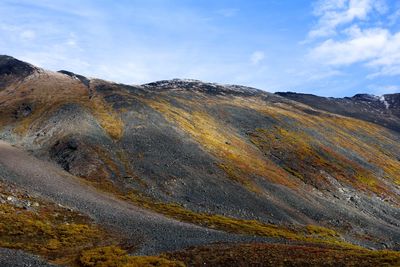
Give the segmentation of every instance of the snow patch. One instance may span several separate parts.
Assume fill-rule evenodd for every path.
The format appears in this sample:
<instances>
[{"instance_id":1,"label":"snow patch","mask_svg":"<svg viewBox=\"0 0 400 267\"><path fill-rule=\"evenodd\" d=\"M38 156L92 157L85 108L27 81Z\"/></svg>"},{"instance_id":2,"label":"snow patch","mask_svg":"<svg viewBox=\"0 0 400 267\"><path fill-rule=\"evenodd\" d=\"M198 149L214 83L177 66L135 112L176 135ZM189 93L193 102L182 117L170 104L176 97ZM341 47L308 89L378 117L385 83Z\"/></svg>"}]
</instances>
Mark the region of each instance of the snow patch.
<instances>
[{"instance_id":1,"label":"snow patch","mask_svg":"<svg viewBox=\"0 0 400 267\"><path fill-rule=\"evenodd\" d=\"M379 99L385 106L386 109L389 109L390 106L388 102L386 101L385 96L380 96Z\"/></svg>"}]
</instances>

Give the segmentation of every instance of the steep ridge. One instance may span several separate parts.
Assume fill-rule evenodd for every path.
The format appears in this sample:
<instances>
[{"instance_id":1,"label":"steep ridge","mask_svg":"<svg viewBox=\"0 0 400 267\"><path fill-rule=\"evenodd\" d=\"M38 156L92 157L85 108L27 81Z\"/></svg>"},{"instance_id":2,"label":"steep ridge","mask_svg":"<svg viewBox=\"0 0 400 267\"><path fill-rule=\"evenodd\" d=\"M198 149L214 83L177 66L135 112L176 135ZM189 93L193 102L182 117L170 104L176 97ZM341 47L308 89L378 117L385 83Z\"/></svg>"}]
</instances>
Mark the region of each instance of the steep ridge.
<instances>
[{"instance_id":1,"label":"steep ridge","mask_svg":"<svg viewBox=\"0 0 400 267\"><path fill-rule=\"evenodd\" d=\"M151 239L141 248L143 253L166 251L217 241L252 240L233 235L237 233L275 238L263 241L277 240L273 233L264 230L272 225L279 228L281 239L305 233L310 225L328 228L337 232L340 240L370 248L387 248L395 250L400 249L400 140L397 95L385 96L384 100L366 96L359 96L343 100L301 97L297 99L291 94L273 94L247 87L178 79L131 86L86 77L66 71L53 72L35 68L33 72L21 75L0 87L0 138L14 147L3 144L0 171L4 176L53 200L77 208L109 226L114 226L132 234L132 239L138 238L135 233L144 234L144 240ZM40 185L36 185L32 177L35 163L42 167ZM263 231L256 231L249 219L263 224ZM233 233L229 235L206 227ZM115 215L110 213L110 209L117 211ZM26 159L19 163L17 157Z\"/></svg>"}]
</instances>

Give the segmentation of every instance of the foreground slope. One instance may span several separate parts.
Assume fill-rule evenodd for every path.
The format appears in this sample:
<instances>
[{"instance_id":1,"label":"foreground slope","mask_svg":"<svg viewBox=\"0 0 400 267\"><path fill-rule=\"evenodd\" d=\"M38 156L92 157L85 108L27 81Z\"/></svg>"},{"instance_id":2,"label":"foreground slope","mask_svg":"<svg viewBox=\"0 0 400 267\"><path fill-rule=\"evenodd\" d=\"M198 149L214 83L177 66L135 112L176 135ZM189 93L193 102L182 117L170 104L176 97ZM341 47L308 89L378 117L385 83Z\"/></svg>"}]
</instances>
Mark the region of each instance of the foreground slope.
<instances>
[{"instance_id":1,"label":"foreground slope","mask_svg":"<svg viewBox=\"0 0 400 267\"><path fill-rule=\"evenodd\" d=\"M142 247L146 250L141 252L154 253L169 250L175 250L187 246L208 243L215 241L240 240L239 238L229 237L224 233L206 229L193 225L182 223L139 208L117 199L106 193L102 193L82 183L72 176L59 170L47 162L43 162L5 143L0 141L0 163L3 167L1 175L14 183L50 199L57 203L74 208L89 215L104 225L115 230L120 229L135 246Z\"/></svg>"},{"instance_id":2,"label":"foreground slope","mask_svg":"<svg viewBox=\"0 0 400 267\"><path fill-rule=\"evenodd\" d=\"M178 80L162 81L139 86L124 85L97 79L90 79L67 71L55 72L45 71L10 57L2 56L0 62L0 137L3 141L0 162L0 172L6 180L39 193L54 202L73 207L89 215L109 228L115 228L124 233L140 233L145 241L138 251L144 253L167 251L218 241L249 241L255 238L239 237L235 234L263 236L259 241L268 242L294 241L339 244L350 243L370 248L400 249L400 215L399 211L400 159L399 107L395 102L396 96L392 96L388 108L384 102L376 103L376 111L363 111L366 107L344 101L325 109L321 101L307 102L246 87L205 83L193 80Z\"/></svg>"}]
</instances>

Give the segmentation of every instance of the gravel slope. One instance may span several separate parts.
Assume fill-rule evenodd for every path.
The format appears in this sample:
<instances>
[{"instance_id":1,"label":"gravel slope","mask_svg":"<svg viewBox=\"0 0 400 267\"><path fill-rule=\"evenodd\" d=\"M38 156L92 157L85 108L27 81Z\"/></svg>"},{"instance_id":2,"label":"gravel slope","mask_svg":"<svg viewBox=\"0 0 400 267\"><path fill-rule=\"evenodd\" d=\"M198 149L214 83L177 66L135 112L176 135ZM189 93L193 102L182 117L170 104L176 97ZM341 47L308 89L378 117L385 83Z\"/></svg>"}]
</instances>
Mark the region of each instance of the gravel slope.
<instances>
[{"instance_id":1,"label":"gravel slope","mask_svg":"<svg viewBox=\"0 0 400 267\"><path fill-rule=\"evenodd\" d=\"M0 248L0 266L3 267L34 267L38 266L45 267L51 267L56 265L49 264L42 260L36 256L17 250L13 250Z\"/></svg>"},{"instance_id":2,"label":"gravel slope","mask_svg":"<svg viewBox=\"0 0 400 267\"><path fill-rule=\"evenodd\" d=\"M0 175L12 182L42 196L49 198L57 203L76 209L90 216L103 225L122 233L131 240L141 242L139 254L151 254L180 249L190 246L213 242L238 241L248 241L255 239L251 237L245 237L212 230L186 223L179 222L140 208L117 199L110 195L98 191L93 188L81 183L77 178L59 169L53 164L39 160L25 152L14 147L0 140Z\"/></svg>"}]
</instances>

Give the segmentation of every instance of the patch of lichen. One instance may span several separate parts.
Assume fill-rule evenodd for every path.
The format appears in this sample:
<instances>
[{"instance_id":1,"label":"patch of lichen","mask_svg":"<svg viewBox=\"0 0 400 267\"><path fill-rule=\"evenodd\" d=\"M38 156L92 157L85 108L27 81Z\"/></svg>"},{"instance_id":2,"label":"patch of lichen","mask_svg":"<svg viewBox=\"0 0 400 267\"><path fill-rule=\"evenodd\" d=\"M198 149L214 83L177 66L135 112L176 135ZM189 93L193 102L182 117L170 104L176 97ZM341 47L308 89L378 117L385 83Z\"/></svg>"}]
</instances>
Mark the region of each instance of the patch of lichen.
<instances>
[{"instance_id":1,"label":"patch of lichen","mask_svg":"<svg viewBox=\"0 0 400 267\"><path fill-rule=\"evenodd\" d=\"M132 256L128 255L126 251L116 246L106 246L83 251L79 259L80 264L84 267L139 267L143 266L174 267L183 267L185 266L183 262L175 260L169 260L163 257L159 256Z\"/></svg>"},{"instance_id":2,"label":"patch of lichen","mask_svg":"<svg viewBox=\"0 0 400 267\"><path fill-rule=\"evenodd\" d=\"M41 203L34 206L24 206L13 204L13 202L6 202L0 205L0 247L23 250L40 255L49 260L55 263L64 264L73 264L80 252L81 251L95 246L118 243L120 239L109 234L104 230L93 224L90 219L76 212L54 205L50 203L26 197L26 194L11 197L14 202L26 201L23 203ZM5 187L0 184L3 193Z\"/></svg>"}]
</instances>

